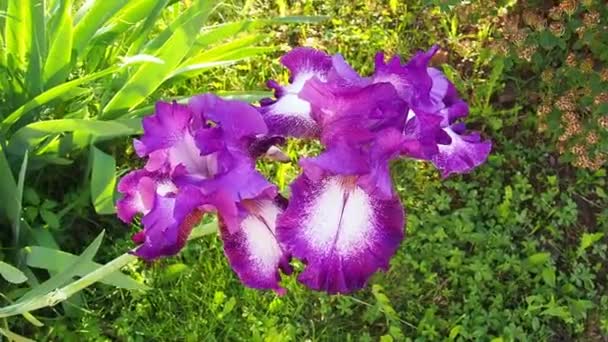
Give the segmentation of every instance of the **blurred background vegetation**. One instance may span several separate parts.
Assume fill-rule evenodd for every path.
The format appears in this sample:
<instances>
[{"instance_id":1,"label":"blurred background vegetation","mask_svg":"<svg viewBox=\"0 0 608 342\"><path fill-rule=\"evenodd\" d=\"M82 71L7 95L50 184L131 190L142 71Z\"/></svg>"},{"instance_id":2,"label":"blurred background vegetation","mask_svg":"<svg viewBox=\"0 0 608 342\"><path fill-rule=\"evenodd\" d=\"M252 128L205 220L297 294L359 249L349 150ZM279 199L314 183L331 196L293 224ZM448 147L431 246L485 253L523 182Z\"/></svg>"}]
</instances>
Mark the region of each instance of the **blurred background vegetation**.
<instances>
[{"instance_id":1,"label":"blurred background vegetation","mask_svg":"<svg viewBox=\"0 0 608 342\"><path fill-rule=\"evenodd\" d=\"M487 163L470 174L444 180L427 164L404 160L393 163L393 176L408 214L407 235L388 272L376 275L365 290L349 295L331 296L306 290L290 278L286 280L287 296L244 288L226 263L219 238L212 234L192 242L177 256L151 264L136 261L125 269L130 278L94 285L59 306L5 319L0 333L15 339L17 334L38 340L93 341L249 340L256 341L413 341L460 340L604 341L608 339L607 251L608 213L606 162L608 155L608 10L604 1L429 0L177 1L122 1L0 0L1 58L0 87L0 194L4 216L1 233L4 278L1 289L7 306L64 269L57 251L78 254L105 228L105 238L94 260L105 263L133 247L129 237L138 227L126 227L111 214L115 178L138 164L128 137L140 131L139 121L157 99L180 99L208 90L253 101L264 95L266 79L288 80L277 58L292 47L302 45L342 54L360 73L371 73L376 50L407 57L436 43L443 47L432 63L446 73L471 106L470 126L492 139L495 147ZM289 141L286 149L293 162L280 165L260 163L260 169L283 188L298 174L297 158L317 152L317 145ZM11 18L22 14L34 19L15 23ZM81 274L72 274L58 287Z\"/></svg>"}]
</instances>

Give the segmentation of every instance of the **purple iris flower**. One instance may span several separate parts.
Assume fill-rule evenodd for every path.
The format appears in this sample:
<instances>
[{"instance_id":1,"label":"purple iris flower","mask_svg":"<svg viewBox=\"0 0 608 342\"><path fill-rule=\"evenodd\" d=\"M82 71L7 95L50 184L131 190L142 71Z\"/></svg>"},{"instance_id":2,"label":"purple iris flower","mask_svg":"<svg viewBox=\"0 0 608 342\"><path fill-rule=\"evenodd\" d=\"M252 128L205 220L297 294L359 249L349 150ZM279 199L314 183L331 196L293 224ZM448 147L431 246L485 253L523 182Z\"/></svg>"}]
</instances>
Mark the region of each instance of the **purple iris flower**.
<instances>
[{"instance_id":1,"label":"purple iris flower","mask_svg":"<svg viewBox=\"0 0 608 342\"><path fill-rule=\"evenodd\" d=\"M467 104L459 98L455 87L445 76L442 72L429 66L432 56L438 51L439 47L435 46L427 52L419 52L408 62L403 65L397 55L386 63L381 52L376 57L376 69L372 78L372 82L386 82L392 84L400 97L410 104L406 122L406 131L413 132L412 136L419 141L420 146L412 151L406 151L404 155L425 160L429 160L440 170L443 178L453 173L467 173L485 161L491 149L491 141L483 141L477 133L467 134L464 124L455 121L467 116L469 109ZM434 137L437 145L429 144L428 137Z\"/></svg>"},{"instance_id":2,"label":"purple iris flower","mask_svg":"<svg viewBox=\"0 0 608 342\"><path fill-rule=\"evenodd\" d=\"M130 223L135 215L141 215L143 228L133 239L140 244L134 253L148 260L175 254L183 247L192 228L206 214L214 212L219 216L220 232L226 255L234 271L245 285L253 288L273 290L280 294L286 292L280 285L281 273L292 274L291 258L299 258L306 266L297 279L312 289L334 293L346 293L362 288L377 270L387 269L404 236L405 212L392 184L389 163L394 159L404 157L431 161L444 176L471 171L486 160L491 148L490 141L482 141L478 133L468 133L460 120L468 115L468 106L458 95L454 86L438 69L428 67L437 46L426 52L420 52L405 64L396 55L386 63L382 54L376 56L375 72L369 77L360 76L340 55L331 56L311 48L296 48L282 57L281 61L291 73L288 85L268 82L275 91L275 98L262 100L260 108L241 102L223 100L212 94L193 96L187 105L159 102L153 115L143 120L144 135L134 143L137 154L147 160L145 166L124 176L117 189L124 195L117 203L118 217ZM287 200L278 194L277 188L255 170L255 160L262 155L276 154L277 147L289 138L319 139L325 150L317 156L300 159L301 173L291 185L291 197Z\"/></svg>"},{"instance_id":3,"label":"purple iris flower","mask_svg":"<svg viewBox=\"0 0 608 342\"><path fill-rule=\"evenodd\" d=\"M278 272L279 261L286 266L287 253L281 252L275 264L270 266L268 258L277 255L260 255L260 262L245 265L233 256L248 253L247 260L254 260L258 255L254 253L261 251L257 234L263 234L262 225L269 224L273 230L276 214L282 212L282 207L275 203L278 189L255 170L255 161L249 147L258 144L257 153L263 145L269 147L268 143L258 143L258 139L267 133L267 127L257 109L245 103L223 100L210 93L191 98L189 105L158 102L154 115L143 119L144 135L134 142L138 156L148 158L144 169L133 171L122 178L117 189L125 196L117 203L118 215L123 221L130 222L136 214L141 214L144 229L133 238L142 245L135 250L135 254L149 260L164 256L174 255L183 247L194 225L200 221L204 213L217 212L222 222L222 235L226 243L226 253L245 284L260 288L279 289L277 282L250 280L250 275L274 277ZM259 216L262 223L257 225L249 223ZM264 236L265 248L270 248L268 236ZM257 206L264 208L257 211L252 209ZM253 227L244 232L242 227ZM282 250L278 244L275 249Z\"/></svg>"}]
</instances>

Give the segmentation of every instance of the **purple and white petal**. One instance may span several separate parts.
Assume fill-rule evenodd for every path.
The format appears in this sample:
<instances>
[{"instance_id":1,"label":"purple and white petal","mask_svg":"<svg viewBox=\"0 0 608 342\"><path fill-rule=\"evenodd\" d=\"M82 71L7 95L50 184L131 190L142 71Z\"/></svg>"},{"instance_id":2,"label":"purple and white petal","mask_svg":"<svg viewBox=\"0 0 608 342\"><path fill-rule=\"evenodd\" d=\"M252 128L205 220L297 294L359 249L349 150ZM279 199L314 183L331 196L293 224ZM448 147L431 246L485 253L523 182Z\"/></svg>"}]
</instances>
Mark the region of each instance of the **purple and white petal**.
<instances>
[{"instance_id":1,"label":"purple and white petal","mask_svg":"<svg viewBox=\"0 0 608 342\"><path fill-rule=\"evenodd\" d=\"M444 178L453 173L466 173L471 171L476 167L485 162L491 150L492 146L491 142L487 140L483 142L478 133L466 134L460 134L451 127L448 127L443 130L451 137L451 143L447 145L438 145L439 152L432 158L432 162L440 171Z\"/></svg>"},{"instance_id":2,"label":"purple and white petal","mask_svg":"<svg viewBox=\"0 0 608 342\"><path fill-rule=\"evenodd\" d=\"M330 56L320 51L309 48L297 48L284 55L281 59L281 63L287 67L291 73L289 84L280 88L275 82L271 84L275 90L277 101L265 101L260 111L269 129L269 134L299 137L315 137L318 133L317 125L311 116L311 105L298 96L307 81L315 77L325 82L332 65L332 60Z\"/></svg>"},{"instance_id":3,"label":"purple and white petal","mask_svg":"<svg viewBox=\"0 0 608 342\"><path fill-rule=\"evenodd\" d=\"M289 263L290 256L278 240L276 236L276 220L278 215L282 213L283 209L278 202L270 199L263 199L259 200L247 200L241 203L243 216L238 223L238 227L229 227L222 223L220 230L224 246L225 253L233 269L244 284L250 287L258 289L271 289L280 294L284 294L286 290L279 285L280 277L279 269L288 274L292 272Z\"/></svg>"},{"instance_id":4,"label":"purple and white petal","mask_svg":"<svg viewBox=\"0 0 608 342\"><path fill-rule=\"evenodd\" d=\"M306 264L306 268L298 277L299 281L313 289L335 293L347 293L364 287L369 277L379 269L388 269L390 259L397 249L404 235L404 213L398 198L382 199L367 192L361 187L357 185L355 177L331 176L313 182L306 175L302 175L291 185L292 195L289 205L284 213L279 217L277 229L279 240L285 244L295 257L299 258Z\"/></svg>"},{"instance_id":5,"label":"purple and white petal","mask_svg":"<svg viewBox=\"0 0 608 342\"><path fill-rule=\"evenodd\" d=\"M138 237L143 243L135 250L134 254L148 260L152 260L164 256L171 256L176 254L183 248L192 229L199 222L202 217L203 213L199 208L205 203L206 199L197 188L190 187L181 189L177 194L170 193L163 195L157 192L155 199L153 208L142 219L143 229L143 238L140 233Z\"/></svg>"},{"instance_id":6,"label":"purple and white petal","mask_svg":"<svg viewBox=\"0 0 608 342\"><path fill-rule=\"evenodd\" d=\"M213 177L218 168L215 157L201 156L202 152L197 145L195 137L197 131L207 130L193 121L195 116L188 106L175 103L157 102L155 114L143 120L144 134L140 140L135 140L135 147L137 152L141 157L148 156L149 158L144 168L150 172L159 172L172 174L179 168L191 177L203 179Z\"/></svg>"},{"instance_id":7,"label":"purple and white petal","mask_svg":"<svg viewBox=\"0 0 608 342\"><path fill-rule=\"evenodd\" d=\"M188 107L177 103L169 103L160 101L156 103L154 114L143 119L142 123L144 131L144 133L140 139L135 141L135 150L140 157L144 157L154 151L168 148L181 141L188 130L192 119L192 113Z\"/></svg>"},{"instance_id":8,"label":"purple and white petal","mask_svg":"<svg viewBox=\"0 0 608 342\"><path fill-rule=\"evenodd\" d=\"M117 212L120 219L126 223L130 223L135 215L140 214L146 215L152 209L157 192L169 192L171 187L168 183L170 182L159 177L144 170L137 170L129 173L122 178L119 183L117 189L124 196L116 202Z\"/></svg>"}]
</instances>

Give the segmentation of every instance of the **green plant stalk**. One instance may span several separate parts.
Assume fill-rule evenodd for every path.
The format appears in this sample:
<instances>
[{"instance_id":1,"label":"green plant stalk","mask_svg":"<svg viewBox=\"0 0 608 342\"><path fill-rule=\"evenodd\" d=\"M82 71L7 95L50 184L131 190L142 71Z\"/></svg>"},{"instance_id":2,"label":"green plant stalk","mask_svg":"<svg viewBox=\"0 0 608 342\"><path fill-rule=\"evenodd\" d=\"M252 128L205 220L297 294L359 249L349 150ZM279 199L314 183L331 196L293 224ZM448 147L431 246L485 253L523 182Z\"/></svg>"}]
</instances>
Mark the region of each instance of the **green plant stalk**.
<instances>
[{"instance_id":1,"label":"green plant stalk","mask_svg":"<svg viewBox=\"0 0 608 342\"><path fill-rule=\"evenodd\" d=\"M61 288L55 290L42 296L38 296L26 301L14 304L0 309L0 318L8 317L27 313L31 311L50 306L54 306L64 301L85 288L103 279L113 273L118 271L123 267L137 260L137 256L127 252L81 278ZM188 240L192 240L212 233L217 231L217 222L215 221L196 227L193 231Z\"/></svg>"},{"instance_id":2,"label":"green plant stalk","mask_svg":"<svg viewBox=\"0 0 608 342\"><path fill-rule=\"evenodd\" d=\"M129 253L125 253L98 269L92 272L72 283L49 293L43 296L37 297L27 301L5 307L0 310L0 318L13 316L49 306L53 306L67 299L76 293L89 286L137 259L137 257Z\"/></svg>"}]
</instances>

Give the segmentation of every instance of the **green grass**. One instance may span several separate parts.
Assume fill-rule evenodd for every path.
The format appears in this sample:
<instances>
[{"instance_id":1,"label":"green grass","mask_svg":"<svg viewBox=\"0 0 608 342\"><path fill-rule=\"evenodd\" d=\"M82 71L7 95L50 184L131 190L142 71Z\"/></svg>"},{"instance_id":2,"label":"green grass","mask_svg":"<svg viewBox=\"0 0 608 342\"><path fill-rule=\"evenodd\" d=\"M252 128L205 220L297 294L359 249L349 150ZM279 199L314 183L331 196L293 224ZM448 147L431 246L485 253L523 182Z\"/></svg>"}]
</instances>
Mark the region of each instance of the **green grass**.
<instances>
[{"instance_id":1,"label":"green grass","mask_svg":"<svg viewBox=\"0 0 608 342\"><path fill-rule=\"evenodd\" d=\"M270 30L272 41L285 47L304 44L343 54L359 72L371 72L374 53L380 50L408 55L437 42L449 51L443 67L472 106L471 125L492 139L495 147L487 163L472 173L442 181L428 164L402 160L392 164L394 182L408 213L407 236L387 272L374 276L366 289L351 295L330 296L305 289L290 277L285 279L286 296L244 288L226 262L218 236L208 236L190 243L180 255L151 264L140 262L129 267L127 272L153 288L146 292L116 290L101 284L85 291L85 301L69 316L59 309L38 315L47 326L37 330L18 323L13 331L42 340L91 341L251 340L256 341L393 341L478 340L487 341L601 340L608 338L607 252L608 206L606 168L593 171L575 168L560 158L551 140L537 133L536 104L529 99L529 92L543 92L529 81L529 69L514 67L489 47L500 38L499 25L491 23L501 5L461 7L453 11L443 11L425 1L359 1L318 0L297 2L286 7L285 2L248 1L249 16L268 16L286 9L289 14L328 15L332 19L321 25L284 26ZM277 62L278 54L271 54L173 86L161 94L166 97L209 91L260 89L269 77L285 81L287 75ZM58 233L63 243L79 251L79 243L92 241L98 226L107 227L110 240L102 247L101 258L108 260L130 248L129 229L110 216L95 216L86 201L74 208L72 223ZM59 208L68 204L76 191L68 179L55 183L43 179L41 184L48 184L48 197L59 201ZM262 171L281 186L297 176L297 164L278 165L260 164ZM115 140L110 146L117 158L120 171L138 163L129 148ZM319 147L292 141L287 151L295 158L315 154ZM241 15L238 4L225 5L225 16L232 18ZM515 92L511 101L500 100L508 91Z\"/></svg>"}]
</instances>

